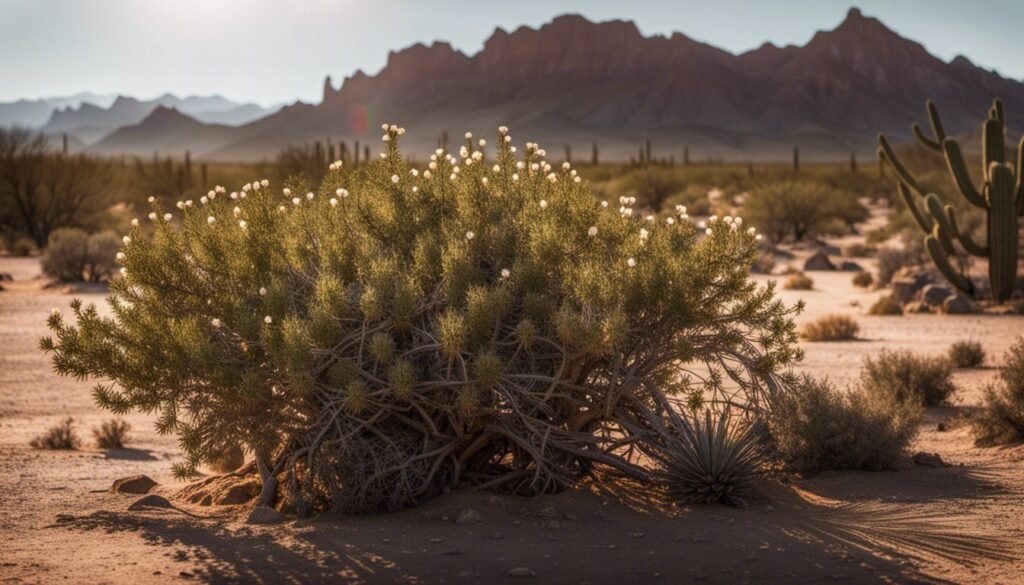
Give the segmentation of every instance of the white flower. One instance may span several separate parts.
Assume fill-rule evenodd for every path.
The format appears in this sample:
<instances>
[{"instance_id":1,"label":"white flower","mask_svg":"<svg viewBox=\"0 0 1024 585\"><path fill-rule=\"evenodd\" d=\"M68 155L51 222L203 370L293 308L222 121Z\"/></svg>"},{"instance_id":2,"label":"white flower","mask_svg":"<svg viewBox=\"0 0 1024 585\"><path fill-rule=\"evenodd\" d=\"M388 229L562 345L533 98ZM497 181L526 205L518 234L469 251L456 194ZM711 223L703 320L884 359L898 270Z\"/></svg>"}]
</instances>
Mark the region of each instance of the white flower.
<instances>
[{"instance_id":1,"label":"white flower","mask_svg":"<svg viewBox=\"0 0 1024 585\"><path fill-rule=\"evenodd\" d=\"M603 200L601 203L601 207L603 208L607 208L608 206L608 202L607 200Z\"/></svg>"},{"instance_id":2,"label":"white flower","mask_svg":"<svg viewBox=\"0 0 1024 585\"><path fill-rule=\"evenodd\" d=\"M655 220L655 219L654 215L650 215L650 214L645 217L645 220L649 222L654 222Z\"/></svg>"},{"instance_id":3,"label":"white flower","mask_svg":"<svg viewBox=\"0 0 1024 585\"><path fill-rule=\"evenodd\" d=\"M547 179L551 182L556 182L557 180L557 175L554 173L550 173L547 175Z\"/></svg>"},{"instance_id":4,"label":"white flower","mask_svg":"<svg viewBox=\"0 0 1024 585\"><path fill-rule=\"evenodd\" d=\"M252 189L255 191L259 191L261 187L261 183L258 181L256 181L252 183Z\"/></svg>"},{"instance_id":5,"label":"white flower","mask_svg":"<svg viewBox=\"0 0 1024 585\"><path fill-rule=\"evenodd\" d=\"M499 133L503 134L507 134L508 130L508 127L503 125L504 126L499 126L498 131L499 129Z\"/></svg>"},{"instance_id":6,"label":"white flower","mask_svg":"<svg viewBox=\"0 0 1024 585\"><path fill-rule=\"evenodd\" d=\"M261 287L259 290L259 294L264 297L267 293L267 289L265 287Z\"/></svg>"},{"instance_id":7,"label":"white flower","mask_svg":"<svg viewBox=\"0 0 1024 585\"><path fill-rule=\"evenodd\" d=\"M418 192L418 188L417 186L413 186L412 188L412 192L414 193Z\"/></svg>"},{"instance_id":8,"label":"white flower","mask_svg":"<svg viewBox=\"0 0 1024 585\"><path fill-rule=\"evenodd\" d=\"M571 166L571 164L567 161L565 162L563 162L562 165L563 170L569 170Z\"/></svg>"},{"instance_id":9,"label":"white flower","mask_svg":"<svg viewBox=\"0 0 1024 585\"><path fill-rule=\"evenodd\" d=\"M419 171L417 169L413 168L414 169L411 169L410 173L413 177L417 177L419 175Z\"/></svg>"},{"instance_id":10,"label":"white flower","mask_svg":"<svg viewBox=\"0 0 1024 585\"><path fill-rule=\"evenodd\" d=\"M176 207L181 210L184 210L185 206L184 202L180 201L179 200L176 204Z\"/></svg>"},{"instance_id":11,"label":"white flower","mask_svg":"<svg viewBox=\"0 0 1024 585\"><path fill-rule=\"evenodd\" d=\"M641 228L639 234L639 236L641 243L645 243L649 236L649 232L647 229Z\"/></svg>"},{"instance_id":12,"label":"white flower","mask_svg":"<svg viewBox=\"0 0 1024 585\"><path fill-rule=\"evenodd\" d=\"M122 276L126 276L127 274L127 269L122 267L119 272Z\"/></svg>"},{"instance_id":13,"label":"white flower","mask_svg":"<svg viewBox=\"0 0 1024 585\"><path fill-rule=\"evenodd\" d=\"M673 225L675 223L675 219L671 216L666 219L666 223L669 225Z\"/></svg>"},{"instance_id":14,"label":"white flower","mask_svg":"<svg viewBox=\"0 0 1024 585\"><path fill-rule=\"evenodd\" d=\"M478 141L478 145L481 147L487 146L486 145L487 143L485 139L481 139Z\"/></svg>"},{"instance_id":15,"label":"white flower","mask_svg":"<svg viewBox=\"0 0 1024 585\"><path fill-rule=\"evenodd\" d=\"M750 235L754 235L756 232L756 228L752 227L750 227L749 229L748 227L747 233Z\"/></svg>"},{"instance_id":16,"label":"white flower","mask_svg":"<svg viewBox=\"0 0 1024 585\"><path fill-rule=\"evenodd\" d=\"M494 164L492 168L492 172L497 174L498 173L501 171L500 167L498 164Z\"/></svg>"},{"instance_id":17,"label":"white flower","mask_svg":"<svg viewBox=\"0 0 1024 585\"><path fill-rule=\"evenodd\" d=\"M291 195L292 192L291 192L290 188L284 188L282 191L283 195L287 197Z\"/></svg>"},{"instance_id":18,"label":"white flower","mask_svg":"<svg viewBox=\"0 0 1024 585\"><path fill-rule=\"evenodd\" d=\"M471 240L474 239L475 235L476 234L472 231L467 231L465 235L465 236L467 240Z\"/></svg>"},{"instance_id":19,"label":"white flower","mask_svg":"<svg viewBox=\"0 0 1024 585\"><path fill-rule=\"evenodd\" d=\"M264 323L269 324L271 324L273 321L272 317L268 315L264 317Z\"/></svg>"},{"instance_id":20,"label":"white flower","mask_svg":"<svg viewBox=\"0 0 1024 585\"><path fill-rule=\"evenodd\" d=\"M504 142L506 143L510 143L511 141L511 136L505 135L504 138Z\"/></svg>"},{"instance_id":21,"label":"white flower","mask_svg":"<svg viewBox=\"0 0 1024 585\"><path fill-rule=\"evenodd\" d=\"M705 234L708 235L712 235L713 232L711 228L707 228L705 231Z\"/></svg>"},{"instance_id":22,"label":"white flower","mask_svg":"<svg viewBox=\"0 0 1024 585\"><path fill-rule=\"evenodd\" d=\"M707 220L709 224L715 223L716 222L718 218L717 215L712 215Z\"/></svg>"},{"instance_id":23,"label":"white flower","mask_svg":"<svg viewBox=\"0 0 1024 585\"><path fill-rule=\"evenodd\" d=\"M214 328L220 328L222 323L220 319L216 318L212 319L211 323Z\"/></svg>"},{"instance_id":24,"label":"white flower","mask_svg":"<svg viewBox=\"0 0 1024 585\"><path fill-rule=\"evenodd\" d=\"M148 198L148 202L150 203L154 203L155 201L155 197L153 196L149 196Z\"/></svg>"},{"instance_id":25,"label":"white flower","mask_svg":"<svg viewBox=\"0 0 1024 585\"><path fill-rule=\"evenodd\" d=\"M532 163L530 169L535 172L539 170L540 166L539 163Z\"/></svg>"},{"instance_id":26,"label":"white flower","mask_svg":"<svg viewBox=\"0 0 1024 585\"><path fill-rule=\"evenodd\" d=\"M206 204L207 204L209 200L207 196L202 196L200 199L201 204L205 205Z\"/></svg>"},{"instance_id":27,"label":"white flower","mask_svg":"<svg viewBox=\"0 0 1024 585\"><path fill-rule=\"evenodd\" d=\"M134 227L138 227L139 223L139 221L137 218L133 218L131 221L131 225Z\"/></svg>"},{"instance_id":28,"label":"white flower","mask_svg":"<svg viewBox=\"0 0 1024 585\"><path fill-rule=\"evenodd\" d=\"M431 173L429 170L425 170L423 174L424 178L429 179L431 178Z\"/></svg>"},{"instance_id":29,"label":"white flower","mask_svg":"<svg viewBox=\"0 0 1024 585\"><path fill-rule=\"evenodd\" d=\"M577 176L573 178L574 183L579 183L581 182L581 178L578 176Z\"/></svg>"},{"instance_id":30,"label":"white flower","mask_svg":"<svg viewBox=\"0 0 1024 585\"><path fill-rule=\"evenodd\" d=\"M541 200L539 204L541 209L544 210L548 207L548 204L546 200Z\"/></svg>"},{"instance_id":31,"label":"white flower","mask_svg":"<svg viewBox=\"0 0 1024 585\"><path fill-rule=\"evenodd\" d=\"M117 260L122 261L125 259L125 254L122 252L118 252L115 257L116 257Z\"/></svg>"},{"instance_id":32,"label":"white flower","mask_svg":"<svg viewBox=\"0 0 1024 585\"><path fill-rule=\"evenodd\" d=\"M185 202L185 206L188 207L192 207L193 205L193 201L191 200L186 200Z\"/></svg>"},{"instance_id":33,"label":"white flower","mask_svg":"<svg viewBox=\"0 0 1024 585\"><path fill-rule=\"evenodd\" d=\"M513 181L517 181L519 180L519 176L518 173L513 173L512 177L511 177Z\"/></svg>"},{"instance_id":34,"label":"white flower","mask_svg":"<svg viewBox=\"0 0 1024 585\"><path fill-rule=\"evenodd\" d=\"M397 174L394 174L393 176L392 174L391 181L394 185L395 184L399 183L400 178L399 177Z\"/></svg>"},{"instance_id":35,"label":"white flower","mask_svg":"<svg viewBox=\"0 0 1024 585\"><path fill-rule=\"evenodd\" d=\"M314 198L315 194L312 192L308 192L306 195L307 200L311 200Z\"/></svg>"},{"instance_id":36,"label":"white flower","mask_svg":"<svg viewBox=\"0 0 1024 585\"><path fill-rule=\"evenodd\" d=\"M471 140L473 136L471 132L466 132L465 135L465 139L467 140Z\"/></svg>"},{"instance_id":37,"label":"white flower","mask_svg":"<svg viewBox=\"0 0 1024 585\"><path fill-rule=\"evenodd\" d=\"M235 217L237 217L241 215L242 211L240 208L241 207L236 206L235 208L234 206L233 213Z\"/></svg>"},{"instance_id":38,"label":"white flower","mask_svg":"<svg viewBox=\"0 0 1024 585\"><path fill-rule=\"evenodd\" d=\"M156 212L150 212L148 216L151 221L156 221L158 216Z\"/></svg>"},{"instance_id":39,"label":"white flower","mask_svg":"<svg viewBox=\"0 0 1024 585\"><path fill-rule=\"evenodd\" d=\"M757 234L755 237L756 241L761 241L763 237L762 234Z\"/></svg>"},{"instance_id":40,"label":"white flower","mask_svg":"<svg viewBox=\"0 0 1024 585\"><path fill-rule=\"evenodd\" d=\"M349 192L345 189L344 188L340 188L336 190L336 194L340 197L345 198L349 196Z\"/></svg>"},{"instance_id":41,"label":"white flower","mask_svg":"<svg viewBox=\"0 0 1024 585\"><path fill-rule=\"evenodd\" d=\"M251 184L247 183L248 184L243 185L242 190L243 192L247 192L251 190L252 187Z\"/></svg>"},{"instance_id":42,"label":"white flower","mask_svg":"<svg viewBox=\"0 0 1024 585\"><path fill-rule=\"evenodd\" d=\"M387 142L389 142L390 138L388 135L383 135L382 137L382 141Z\"/></svg>"},{"instance_id":43,"label":"white flower","mask_svg":"<svg viewBox=\"0 0 1024 585\"><path fill-rule=\"evenodd\" d=\"M707 222L703 221L702 221L698 223L698 227L701 229L705 229L707 226Z\"/></svg>"},{"instance_id":44,"label":"white flower","mask_svg":"<svg viewBox=\"0 0 1024 585\"><path fill-rule=\"evenodd\" d=\"M233 200L237 200L238 198L238 194L237 192L233 192L230 194L230 198Z\"/></svg>"},{"instance_id":45,"label":"white flower","mask_svg":"<svg viewBox=\"0 0 1024 585\"><path fill-rule=\"evenodd\" d=\"M636 261L634 258L630 257L627 261L627 265L632 268L636 266Z\"/></svg>"},{"instance_id":46,"label":"white flower","mask_svg":"<svg viewBox=\"0 0 1024 585\"><path fill-rule=\"evenodd\" d=\"M506 268L501 270L501 276L504 280L510 277L510 270Z\"/></svg>"},{"instance_id":47,"label":"white flower","mask_svg":"<svg viewBox=\"0 0 1024 585\"><path fill-rule=\"evenodd\" d=\"M481 182L483 185L487 185L488 183L488 179L487 177L483 177L481 178Z\"/></svg>"},{"instance_id":48,"label":"white flower","mask_svg":"<svg viewBox=\"0 0 1024 585\"><path fill-rule=\"evenodd\" d=\"M128 236L124 236L122 239L123 244L126 245L127 245L131 243L131 238Z\"/></svg>"},{"instance_id":49,"label":"white flower","mask_svg":"<svg viewBox=\"0 0 1024 585\"><path fill-rule=\"evenodd\" d=\"M260 184L264 187L270 186L269 185L269 181L266 179L264 179L260 181Z\"/></svg>"},{"instance_id":50,"label":"white flower","mask_svg":"<svg viewBox=\"0 0 1024 585\"><path fill-rule=\"evenodd\" d=\"M212 225L213 224L216 222L216 218L213 216L208 216L207 220L208 224Z\"/></svg>"},{"instance_id":51,"label":"white flower","mask_svg":"<svg viewBox=\"0 0 1024 585\"><path fill-rule=\"evenodd\" d=\"M163 217L164 221L168 221L167 222L171 221L172 217L172 214L170 213L165 213Z\"/></svg>"},{"instance_id":52,"label":"white flower","mask_svg":"<svg viewBox=\"0 0 1024 585\"><path fill-rule=\"evenodd\" d=\"M736 217L735 219L734 217L734 222L736 226L742 225L743 221L741 217Z\"/></svg>"},{"instance_id":53,"label":"white flower","mask_svg":"<svg viewBox=\"0 0 1024 585\"><path fill-rule=\"evenodd\" d=\"M335 198L331 198L329 199L329 203L332 207L336 207L338 203L338 200Z\"/></svg>"},{"instance_id":54,"label":"white flower","mask_svg":"<svg viewBox=\"0 0 1024 585\"><path fill-rule=\"evenodd\" d=\"M592 237L596 236L598 232L598 230L596 226L591 226L588 230L588 235Z\"/></svg>"},{"instance_id":55,"label":"white flower","mask_svg":"<svg viewBox=\"0 0 1024 585\"><path fill-rule=\"evenodd\" d=\"M209 192L208 190L207 196L211 199L215 199L216 195L216 193L214 190L210 190Z\"/></svg>"},{"instance_id":56,"label":"white flower","mask_svg":"<svg viewBox=\"0 0 1024 585\"><path fill-rule=\"evenodd\" d=\"M300 205L301 201L302 200L298 197L294 197L292 200L293 205Z\"/></svg>"},{"instance_id":57,"label":"white flower","mask_svg":"<svg viewBox=\"0 0 1024 585\"><path fill-rule=\"evenodd\" d=\"M382 131L383 131L387 132L389 129L389 124L387 123L383 123L381 126Z\"/></svg>"},{"instance_id":58,"label":"white flower","mask_svg":"<svg viewBox=\"0 0 1024 585\"><path fill-rule=\"evenodd\" d=\"M238 223L239 226L242 230L246 230L248 225L246 221L244 220L240 220Z\"/></svg>"}]
</instances>

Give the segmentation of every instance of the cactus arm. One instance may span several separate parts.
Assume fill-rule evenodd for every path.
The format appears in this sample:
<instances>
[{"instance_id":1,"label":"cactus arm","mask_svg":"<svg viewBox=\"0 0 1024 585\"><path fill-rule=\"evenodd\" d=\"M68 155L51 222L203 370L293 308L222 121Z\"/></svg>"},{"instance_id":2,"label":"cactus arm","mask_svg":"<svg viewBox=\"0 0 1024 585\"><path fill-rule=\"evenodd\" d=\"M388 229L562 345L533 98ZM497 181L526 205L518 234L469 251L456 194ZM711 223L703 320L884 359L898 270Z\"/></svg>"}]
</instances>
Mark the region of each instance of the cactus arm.
<instances>
[{"instance_id":1,"label":"cactus arm","mask_svg":"<svg viewBox=\"0 0 1024 585\"><path fill-rule=\"evenodd\" d=\"M942 151L942 143L946 137L936 105L932 100L928 100L926 104L930 123L935 138L933 139L927 137L923 132L918 124L914 123L912 127L913 132L920 143L927 147L937 151Z\"/></svg>"},{"instance_id":2,"label":"cactus arm","mask_svg":"<svg viewBox=\"0 0 1024 585\"><path fill-rule=\"evenodd\" d=\"M920 197L924 197L925 195L920 185L896 156L891 145L885 136L880 134L878 138L880 146L879 152L879 156L891 166L896 174L899 182L905 185L912 192Z\"/></svg>"},{"instance_id":3,"label":"cactus arm","mask_svg":"<svg viewBox=\"0 0 1024 585\"><path fill-rule=\"evenodd\" d=\"M1005 124L1005 119L1003 103L1000 99L997 98L993 100L993 105L989 112L990 118L997 120L1001 124Z\"/></svg>"},{"instance_id":4,"label":"cactus arm","mask_svg":"<svg viewBox=\"0 0 1024 585\"><path fill-rule=\"evenodd\" d=\"M990 206L988 217L988 235L990 252L989 261L989 275L993 298L996 302L1001 303L1009 299L1015 287L1019 242L1019 230L1016 215L1015 178L1012 166L1004 163L993 162L988 169L989 182L987 187Z\"/></svg>"},{"instance_id":5,"label":"cactus arm","mask_svg":"<svg viewBox=\"0 0 1024 585\"><path fill-rule=\"evenodd\" d=\"M920 210L915 202L912 194L908 188L902 182L898 182L898 189L912 215L918 224L926 233L931 232L934 224L931 218Z\"/></svg>"},{"instance_id":6,"label":"cactus arm","mask_svg":"<svg viewBox=\"0 0 1024 585\"><path fill-rule=\"evenodd\" d=\"M947 138L943 143L947 167L952 178L963 196L970 202L976 206L985 209L989 208L987 202L974 185L971 179L963 156L959 146L953 139Z\"/></svg>"},{"instance_id":7,"label":"cactus arm","mask_svg":"<svg viewBox=\"0 0 1024 585\"><path fill-rule=\"evenodd\" d=\"M989 118L983 125L983 159L986 170L993 162L1000 163L1005 162L1004 125L999 119L993 118Z\"/></svg>"},{"instance_id":8,"label":"cactus arm","mask_svg":"<svg viewBox=\"0 0 1024 585\"><path fill-rule=\"evenodd\" d=\"M1016 169L1017 176L1016 181L1017 212L1019 216L1024 216L1024 137L1023 135L1017 147L1018 159Z\"/></svg>"},{"instance_id":9,"label":"cactus arm","mask_svg":"<svg viewBox=\"0 0 1024 585\"><path fill-rule=\"evenodd\" d=\"M947 255L952 256L957 254L951 236L953 232L940 199L934 193L928 195L925 200L927 209L936 222L930 233L938 239Z\"/></svg>"},{"instance_id":10,"label":"cactus arm","mask_svg":"<svg viewBox=\"0 0 1024 585\"><path fill-rule=\"evenodd\" d=\"M945 211L947 222L947 227L952 237L959 241L966 251L974 256L985 257L989 257L989 249L987 245L980 245L975 242L969 234L962 232L959 228L956 216L955 209L950 205L946 205Z\"/></svg>"},{"instance_id":11,"label":"cactus arm","mask_svg":"<svg viewBox=\"0 0 1024 585\"><path fill-rule=\"evenodd\" d=\"M950 263L947 255L943 249L941 243L932 235L928 235L925 239L926 247L933 262L940 271L953 286L970 296L974 297L974 288L972 283L962 274L956 271Z\"/></svg>"}]
</instances>

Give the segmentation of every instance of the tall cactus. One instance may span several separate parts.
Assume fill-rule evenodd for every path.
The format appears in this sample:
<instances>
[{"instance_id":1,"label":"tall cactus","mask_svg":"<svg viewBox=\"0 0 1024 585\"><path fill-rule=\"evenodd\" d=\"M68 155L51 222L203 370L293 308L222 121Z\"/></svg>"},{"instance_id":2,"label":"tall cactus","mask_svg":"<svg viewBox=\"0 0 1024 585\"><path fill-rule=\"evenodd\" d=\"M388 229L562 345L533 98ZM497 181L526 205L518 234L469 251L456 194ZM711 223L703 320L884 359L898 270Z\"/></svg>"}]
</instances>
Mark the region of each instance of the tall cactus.
<instances>
[{"instance_id":1,"label":"tall cactus","mask_svg":"<svg viewBox=\"0 0 1024 585\"><path fill-rule=\"evenodd\" d=\"M975 298L980 296L967 274L954 268L949 258L956 254L955 241L970 255L987 258L989 263L989 281L993 300L1001 304L1009 299L1015 286L1018 258L1019 235L1018 216L1024 216L1024 136L1019 143L1017 165L1007 162L1004 139L1005 119L1002 102L996 98L983 125L982 186L977 188L971 178L959 144L945 133L937 107L929 99L927 107L933 137L928 137L917 123L911 127L919 142L930 149L943 153L951 179L963 197L973 205L986 211L987 241L983 244L976 243L968 233L961 233L953 206L944 204L935 193L925 194L920 184L897 158L891 145L884 135L879 135L879 157L894 170L898 180L898 189L919 226L926 232L925 241L926 247L935 265L956 288ZM924 200L924 210L917 205L915 196Z\"/></svg>"}]
</instances>

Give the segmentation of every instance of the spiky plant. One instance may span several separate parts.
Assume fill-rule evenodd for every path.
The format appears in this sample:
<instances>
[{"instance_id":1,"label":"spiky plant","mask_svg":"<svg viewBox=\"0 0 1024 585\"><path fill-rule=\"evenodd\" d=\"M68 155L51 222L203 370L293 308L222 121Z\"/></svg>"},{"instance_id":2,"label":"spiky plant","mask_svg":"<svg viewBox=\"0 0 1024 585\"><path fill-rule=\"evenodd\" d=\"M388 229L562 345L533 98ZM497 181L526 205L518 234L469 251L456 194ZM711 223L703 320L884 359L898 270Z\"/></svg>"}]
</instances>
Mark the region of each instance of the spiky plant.
<instances>
[{"instance_id":1,"label":"spiky plant","mask_svg":"<svg viewBox=\"0 0 1024 585\"><path fill-rule=\"evenodd\" d=\"M727 408L714 413L706 408L702 416L696 412L691 416L669 416L672 438L663 460L664 480L670 494L674 499L685 504L722 503L734 506L746 507L746 500L763 459L759 436L753 424L733 416Z\"/></svg>"}]
</instances>

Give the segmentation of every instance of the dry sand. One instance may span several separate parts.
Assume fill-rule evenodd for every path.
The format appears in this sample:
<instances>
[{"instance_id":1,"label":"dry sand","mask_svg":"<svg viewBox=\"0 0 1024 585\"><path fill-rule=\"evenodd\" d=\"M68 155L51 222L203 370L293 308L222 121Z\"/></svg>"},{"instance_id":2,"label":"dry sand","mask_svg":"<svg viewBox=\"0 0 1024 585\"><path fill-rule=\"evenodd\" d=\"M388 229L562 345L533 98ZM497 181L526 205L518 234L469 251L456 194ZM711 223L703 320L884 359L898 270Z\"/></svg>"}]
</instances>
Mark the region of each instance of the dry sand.
<instances>
[{"instance_id":1,"label":"dry sand","mask_svg":"<svg viewBox=\"0 0 1024 585\"><path fill-rule=\"evenodd\" d=\"M178 450L174 438L156 435L148 416L127 417L133 426L131 450L107 452L88 447L76 452L37 451L28 447L29 439L65 416L73 416L87 445L89 429L110 416L92 405L90 384L56 376L36 346L51 307L65 307L76 294L42 288L36 260L0 258L0 271L15 275L0 296L0 583L159 583L182 582L309 583L496 583L519 580L507 574L516 567L529 569L541 583L746 583L887 582L1020 583L1024 574L1024 446L976 449L965 427L939 433L937 423L980 401L980 386L995 375L992 368L957 373L957 406L929 409L913 450L938 453L951 466L936 468L909 465L898 472L831 472L788 483L767 479L759 485L760 500L744 511L716 505L695 507L668 514L653 507L645 493L623 486L613 494L587 489L533 499L511 498L486 493L456 492L413 509L387 515L294 521L272 526L246 525L243 511L176 504L174 510L127 511L137 497L106 492L116 478L143 472L159 482L154 492L171 498L181 486L168 472ZM996 360L1024 328L1022 317L916 315L903 317L869 317L864 313L880 293L855 291L848 273L812 273L817 290L780 293L788 303L802 297L808 304L801 322L827 312L855 315L867 340L847 343L806 343L804 369L842 383L854 379L863 357L887 346L940 354L956 339L978 339ZM480 525L459 525L453 518L468 507L483 516ZM103 291L82 291L76 295L101 304Z\"/></svg>"}]
</instances>

